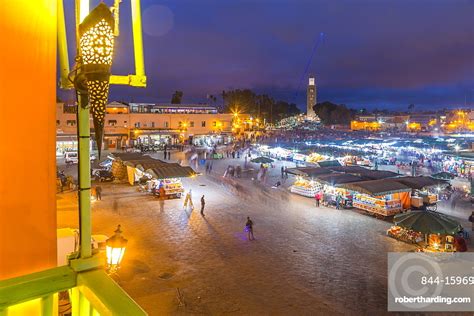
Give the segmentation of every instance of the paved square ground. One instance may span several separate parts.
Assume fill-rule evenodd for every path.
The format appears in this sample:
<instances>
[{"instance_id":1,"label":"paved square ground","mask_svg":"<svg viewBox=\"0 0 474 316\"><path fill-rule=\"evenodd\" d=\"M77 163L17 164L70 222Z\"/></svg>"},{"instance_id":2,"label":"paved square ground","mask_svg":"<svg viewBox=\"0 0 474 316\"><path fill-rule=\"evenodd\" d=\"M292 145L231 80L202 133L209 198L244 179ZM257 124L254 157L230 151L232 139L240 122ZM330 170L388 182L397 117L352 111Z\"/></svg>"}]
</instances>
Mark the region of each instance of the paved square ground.
<instances>
[{"instance_id":1,"label":"paved square ground","mask_svg":"<svg viewBox=\"0 0 474 316\"><path fill-rule=\"evenodd\" d=\"M352 210L336 210L332 208L314 208L313 200L291 194L283 186L277 189L255 183L250 175L243 179L226 180L221 177L225 165L238 163L226 160L217 163L214 169L216 173L182 181L186 188L193 190L194 211L183 208L183 200L167 200L162 213L157 199L127 184L103 184L103 201L93 202L93 233L111 235L117 224L121 224L125 235L129 242L120 273L120 284L150 315L171 314L279 314L283 315L368 313L382 314L386 312L387 288L386 277L387 251L411 251L415 247L388 237L384 234L391 224ZM58 194L58 227L77 227L76 193ZM255 241L248 241L243 230L247 215L255 222ZM202 194L206 196L205 218L199 214L199 201ZM275 182L279 173L275 168L267 182ZM177 289L179 287L183 304L179 304Z\"/></svg>"}]
</instances>

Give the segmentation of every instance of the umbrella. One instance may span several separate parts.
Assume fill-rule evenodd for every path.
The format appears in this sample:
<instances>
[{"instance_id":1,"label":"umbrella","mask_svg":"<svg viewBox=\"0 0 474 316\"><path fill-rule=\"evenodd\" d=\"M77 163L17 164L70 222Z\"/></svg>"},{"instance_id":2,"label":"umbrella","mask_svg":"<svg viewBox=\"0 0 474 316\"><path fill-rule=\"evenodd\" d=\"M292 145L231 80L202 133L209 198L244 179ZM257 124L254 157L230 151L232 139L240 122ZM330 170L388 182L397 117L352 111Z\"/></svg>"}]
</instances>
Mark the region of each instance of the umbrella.
<instances>
[{"instance_id":1,"label":"umbrella","mask_svg":"<svg viewBox=\"0 0 474 316\"><path fill-rule=\"evenodd\" d=\"M268 164L273 162L274 161L273 159L261 156L251 160L251 162L258 163Z\"/></svg>"},{"instance_id":2,"label":"umbrella","mask_svg":"<svg viewBox=\"0 0 474 316\"><path fill-rule=\"evenodd\" d=\"M456 176L448 172L438 172L440 173L433 174L431 177L439 179L444 179L448 180L456 178L454 177Z\"/></svg>"},{"instance_id":3,"label":"umbrella","mask_svg":"<svg viewBox=\"0 0 474 316\"><path fill-rule=\"evenodd\" d=\"M399 226L418 232L426 234L436 234L452 235L458 233L462 227L458 222L443 214L431 211L414 211L395 215L394 220L395 225Z\"/></svg>"}]
</instances>

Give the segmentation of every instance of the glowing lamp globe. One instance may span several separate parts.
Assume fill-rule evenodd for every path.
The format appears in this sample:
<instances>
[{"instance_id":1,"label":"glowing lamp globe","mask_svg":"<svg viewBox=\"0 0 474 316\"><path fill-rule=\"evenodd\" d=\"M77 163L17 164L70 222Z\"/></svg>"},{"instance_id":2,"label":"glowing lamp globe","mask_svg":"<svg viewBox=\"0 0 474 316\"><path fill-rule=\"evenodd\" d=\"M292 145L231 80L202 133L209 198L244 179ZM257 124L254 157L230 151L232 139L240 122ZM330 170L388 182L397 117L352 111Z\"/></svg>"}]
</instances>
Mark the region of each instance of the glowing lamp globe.
<instances>
[{"instance_id":1,"label":"glowing lamp globe","mask_svg":"<svg viewBox=\"0 0 474 316\"><path fill-rule=\"evenodd\" d=\"M118 269L123 258L128 241L122 236L121 225L118 225L117 230L116 228L115 233L113 236L106 240L106 251L107 263L108 269L113 271Z\"/></svg>"},{"instance_id":2,"label":"glowing lamp globe","mask_svg":"<svg viewBox=\"0 0 474 316\"><path fill-rule=\"evenodd\" d=\"M86 85L89 96L89 103L93 119L95 133L95 137L100 157L103 136L106 107L109 91L109 82L113 58L114 42L114 18L109 8L102 1L97 7L92 10L79 26L79 36L81 63L80 72L86 77Z\"/></svg>"}]
</instances>

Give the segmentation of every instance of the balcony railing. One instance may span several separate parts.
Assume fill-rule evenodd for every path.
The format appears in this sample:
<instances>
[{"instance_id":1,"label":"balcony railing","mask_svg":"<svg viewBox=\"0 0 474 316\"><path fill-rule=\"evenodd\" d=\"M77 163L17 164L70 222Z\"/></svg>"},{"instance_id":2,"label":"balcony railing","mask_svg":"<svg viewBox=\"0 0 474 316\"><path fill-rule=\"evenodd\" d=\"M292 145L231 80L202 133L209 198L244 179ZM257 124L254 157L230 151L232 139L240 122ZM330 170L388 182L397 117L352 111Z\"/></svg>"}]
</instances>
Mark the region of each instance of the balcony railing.
<instances>
[{"instance_id":1,"label":"balcony railing","mask_svg":"<svg viewBox=\"0 0 474 316\"><path fill-rule=\"evenodd\" d=\"M57 293L68 290L73 316L106 315L147 315L145 311L129 297L127 293L101 268L97 268L95 258L72 260L70 266L63 266L27 275L0 281L0 316L25 315L58 315L58 306Z\"/></svg>"}]
</instances>

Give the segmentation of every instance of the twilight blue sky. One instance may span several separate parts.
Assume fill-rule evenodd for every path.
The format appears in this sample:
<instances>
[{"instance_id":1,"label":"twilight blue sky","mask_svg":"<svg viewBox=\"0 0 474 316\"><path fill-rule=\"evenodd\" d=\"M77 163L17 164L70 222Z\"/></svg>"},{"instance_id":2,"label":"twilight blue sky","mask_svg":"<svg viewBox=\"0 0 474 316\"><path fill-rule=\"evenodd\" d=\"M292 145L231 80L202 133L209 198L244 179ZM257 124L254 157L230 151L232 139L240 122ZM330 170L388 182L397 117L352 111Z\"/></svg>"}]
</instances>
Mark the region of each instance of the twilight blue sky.
<instances>
[{"instance_id":1,"label":"twilight blue sky","mask_svg":"<svg viewBox=\"0 0 474 316\"><path fill-rule=\"evenodd\" d=\"M310 58L312 49L320 33L325 34L309 67L309 73L316 75L319 95L318 101L331 101L355 107L404 109L412 102L419 108L464 106L465 98L468 106L474 107L474 0L161 0L142 0L145 55L149 87L142 89L114 86L111 92L110 100L169 102L174 90L183 90L185 102L205 102L206 94L218 94L224 89L247 88L304 106L306 78L301 86L300 79ZM133 71L131 27L129 1L124 0L121 6L121 33L116 46L117 53L113 70L114 74L125 74ZM70 12L65 16L70 22L73 17Z\"/></svg>"}]
</instances>

